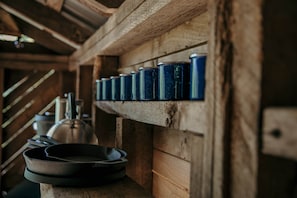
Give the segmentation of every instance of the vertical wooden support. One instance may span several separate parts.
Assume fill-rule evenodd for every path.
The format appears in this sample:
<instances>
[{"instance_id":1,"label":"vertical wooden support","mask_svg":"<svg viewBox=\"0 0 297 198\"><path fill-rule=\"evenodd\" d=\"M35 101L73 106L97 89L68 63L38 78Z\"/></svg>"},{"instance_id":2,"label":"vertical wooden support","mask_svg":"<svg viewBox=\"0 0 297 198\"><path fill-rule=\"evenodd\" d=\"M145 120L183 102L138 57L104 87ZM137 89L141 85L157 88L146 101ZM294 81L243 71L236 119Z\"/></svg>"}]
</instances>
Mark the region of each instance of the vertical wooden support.
<instances>
[{"instance_id":1,"label":"vertical wooden support","mask_svg":"<svg viewBox=\"0 0 297 198\"><path fill-rule=\"evenodd\" d=\"M202 197L202 185L204 181L202 180L203 178L203 160L205 159L203 155L204 154L203 150L204 144L205 139L202 137L197 135L193 135L192 137L191 150L191 167L190 190L190 197Z\"/></svg>"},{"instance_id":2,"label":"vertical wooden support","mask_svg":"<svg viewBox=\"0 0 297 198\"><path fill-rule=\"evenodd\" d=\"M84 103L84 108L83 106L84 111L83 113L91 114L92 105L94 96L93 95L93 85L92 87L93 81L92 77L93 73L93 66L91 65L82 65L77 68L76 77L76 98L78 99L82 99Z\"/></svg>"},{"instance_id":3,"label":"vertical wooden support","mask_svg":"<svg viewBox=\"0 0 297 198\"><path fill-rule=\"evenodd\" d=\"M203 165L204 171L203 180L202 197L256 197L257 193L258 155L258 140L260 107L261 85L261 71L262 67L261 62L262 47L261 38L261 0L244 1L244 0L237 1L219 0L221 1L209 0L210 26L209 53L207 67L207 89L206 100L208 112L208 128L205 134L205 141L204 154L205 160ZM250 27L248 32L245 27Z\"/></svg>"},{"instance_id":4,"label":"vertical wooden support","mask_svg":"<svg viewBox=\"0 0 297 198\"><path fill-rule=\"evenodd\" d=\"M104 112L98 108L93 104L92 109L92 124L96 134L98 138L99 145L106 146L112 146L112 148L115 144L116 124L116 116L111 114L108 114ZM92 89L93 90L92 99L94 102L95 98L95 93L96 91L95 87L95 83L96 79L99 79L103 77L108 77L112 75L117 75L118 61L118 57L112 56L97 56L95 59L93 68Z\"/></svg>"},{"instance_id":5,"label":"vertical wooden support","mask_svg":"<svg viewBox=\"0 0 297 198\"><path fill-rule=\"evenodd\" d=\"M2 112L3 108L3 95L2 97L4 90L4 69L2 68L0 68L0 124L2 125L3 120L3 116ZM2 140L3 133L2 126L0 126L0 145L2 145ZM2 146L0 148L0 164L2 164ZM3 189L1 188L2 184L2 179L0 175L0 189ZM0 171L1 173L1 169L0 167Z\"/></svg>"},{"instance_id":6,"label":"vertical wooden support","mask_svg":"<svg viewBox=\"0 0 297 198\"><path fill-rule=\"evenodd\" d=\"M117 144L124 150L128 153L127 160L128 158L127 170L127 175L137 182L139 184L144 187L147 191L152 192L152 169L153 135L153 127L154 126L118 117L117 120Z\"/></svg>"}]
</instances>

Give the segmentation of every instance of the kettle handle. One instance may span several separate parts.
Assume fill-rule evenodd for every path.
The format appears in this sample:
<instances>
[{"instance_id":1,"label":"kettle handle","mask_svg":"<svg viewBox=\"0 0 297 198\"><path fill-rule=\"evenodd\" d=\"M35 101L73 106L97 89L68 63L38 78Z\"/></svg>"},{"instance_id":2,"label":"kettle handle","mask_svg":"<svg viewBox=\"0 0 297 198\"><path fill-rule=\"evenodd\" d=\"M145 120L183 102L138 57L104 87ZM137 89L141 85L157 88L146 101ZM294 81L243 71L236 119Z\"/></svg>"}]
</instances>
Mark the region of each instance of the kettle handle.
<instances>
[{"instance_id":1,"label":"kettle handle","mask_svg":"<svg viewBox=\"0 0 297 198\"><path fill-rule=\"evenodd\" d=\"M69 94L68 92L68 107L69 111L68 113L69 119L75 119L76 117L76 113L77 115L76 111L76 107L75 102L74 93L70 92Z\"/></svg>"}]
</instances>

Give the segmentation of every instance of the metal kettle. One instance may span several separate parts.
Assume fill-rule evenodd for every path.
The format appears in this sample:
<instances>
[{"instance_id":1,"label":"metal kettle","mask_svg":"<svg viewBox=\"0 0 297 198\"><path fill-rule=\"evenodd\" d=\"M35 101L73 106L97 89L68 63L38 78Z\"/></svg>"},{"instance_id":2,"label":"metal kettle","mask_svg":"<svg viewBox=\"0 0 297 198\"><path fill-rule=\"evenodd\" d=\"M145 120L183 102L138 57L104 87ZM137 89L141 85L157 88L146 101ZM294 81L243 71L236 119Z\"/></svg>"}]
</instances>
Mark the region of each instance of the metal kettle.
<instances>
[{"instance_id":1,"label":"metal kettle","mask_svg":"<svg viewBox=\"0 0 297 198\"><path fill-rule=\"evenodd\" d=\"M48 136L56 140L61 143L79 143L94 144L98 144L98 140L91 127L81 119L77 119L76 116L77 115L75 101L74 97L74 93L69 93L68 96L68 110L66 119L64 119L58 122L50 128L47 134L47 136Z\"/></svg>"}]
</instances>

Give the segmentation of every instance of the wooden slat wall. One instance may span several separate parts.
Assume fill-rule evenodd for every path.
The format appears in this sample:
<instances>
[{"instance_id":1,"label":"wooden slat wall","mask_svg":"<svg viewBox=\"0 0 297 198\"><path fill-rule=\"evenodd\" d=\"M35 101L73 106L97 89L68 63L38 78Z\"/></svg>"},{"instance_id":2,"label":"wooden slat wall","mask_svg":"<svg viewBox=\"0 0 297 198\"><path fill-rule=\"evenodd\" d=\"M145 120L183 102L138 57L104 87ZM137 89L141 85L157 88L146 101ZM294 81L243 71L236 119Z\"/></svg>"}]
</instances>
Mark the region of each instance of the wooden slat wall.
<instances>
[{"instance_id":1,"label":"wooden slat wall","mask_svg":"<svg viewBox=\"0 0 297 198\"><path fill-rule=\"evenodd\" d=\"M154 126L154 139L153 143L154 147L153 156L153 197L189 197L190 185L190 162L191 156L192 134L185 132Z\"/></svg>"},{"instance_id":2,"label":"wooden slat wall","mask_svg":"<svg viewBox=\"0 0 297 198\"><path fill-rule=\"evenodd\" d=\"M23 70L23 76L22 74L22 70L18 70L14 73L12 69L8 69L7 78L4 83L4 74L5 69L1 68L0 70L1 84L2 89L1 92L5 93L3 98L1 97L1 117L3 116L3 121L1 121L1 149L1 175L2 181L1 186L1 190L8 190L19 182L24 179L23 174L25 164L21 153L27 148L26 144L28 139L34 136L37 133L33 130L32 123L33 123L35 114L42 113L46 111L54 111L55 99L56 97L69 90L74 90L74 83L70 83L70 81L76 81L72 74L68 75L69 72L61 71L56 72L52 70L33 71ZM66 89L62 86L61 82L66 82ZM15 78L15 73L17 73L19 77ZM15 83L18 86L14 86ZM15 87L12 90L11 87Z\"/></svg>"}]
</instances>

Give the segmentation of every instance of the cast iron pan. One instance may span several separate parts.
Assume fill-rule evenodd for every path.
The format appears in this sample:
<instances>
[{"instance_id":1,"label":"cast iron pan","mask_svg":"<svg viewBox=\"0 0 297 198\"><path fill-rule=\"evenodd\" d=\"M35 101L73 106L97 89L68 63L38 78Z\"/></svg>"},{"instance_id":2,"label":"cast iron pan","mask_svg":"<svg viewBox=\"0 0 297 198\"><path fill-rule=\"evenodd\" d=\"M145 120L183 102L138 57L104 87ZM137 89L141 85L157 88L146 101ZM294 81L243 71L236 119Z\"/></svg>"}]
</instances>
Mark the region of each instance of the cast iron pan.
<instances>
[{"instance_id":1,"label":"cast iron pan","mask_svg":"<svg viewBox=\"0 0 297 198\"><path fill-rule=\"evenodd\" d=\"M70 176L93 175L100 174L103 172L110 173L118 170L124 168L127 162L126 158L121 158L121 160L115 161L108 161L104 162L98 161L97 162L93 161L75 162L59 160L54 158L47 157L45 150L48 147L40 147L34 148L23 152L23 154L27 167L29 171L37 174L53 176Z\"/></svg>"},{"instance_id":2,"label":"cast iron pan","mask_svg":"<svg viewBox=\"0 0 297 198\"><path fill-rule=\"evenodd\" d=\"M77 187L88 186L86 187L96 186L109 183L120 179L125 177L125 168L112 172L108 173L92 174L86 175L88 174L84 174L72 176L58 176L46 175L35 173L26 168L24 173L24 177L28 180L37 183L42 183L51 184L57 186L73 187Z\"/></svg>"},{"instance_id":3,"label":"cast iron pan","mask_svg":"<svg viewBox=\"0 0 297 198\"><path fill-rule=\"evenodd\" d=\"M79 163L81 164L88 163L93 163L99 165L97 166L104 165L112 165L120 163L120 164L127 160L124 158L127 156L126 152L120 149L113 148L100 146L99 145L85 144L73 143L75 144L59 144L46 147L45 150L47 157L63 161Z\"/></svg>"}]
</instances>

